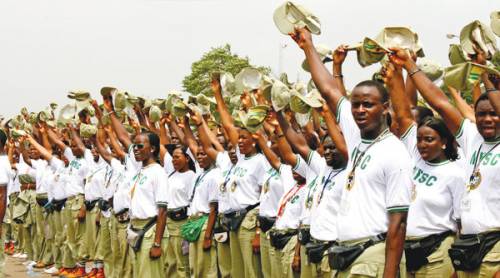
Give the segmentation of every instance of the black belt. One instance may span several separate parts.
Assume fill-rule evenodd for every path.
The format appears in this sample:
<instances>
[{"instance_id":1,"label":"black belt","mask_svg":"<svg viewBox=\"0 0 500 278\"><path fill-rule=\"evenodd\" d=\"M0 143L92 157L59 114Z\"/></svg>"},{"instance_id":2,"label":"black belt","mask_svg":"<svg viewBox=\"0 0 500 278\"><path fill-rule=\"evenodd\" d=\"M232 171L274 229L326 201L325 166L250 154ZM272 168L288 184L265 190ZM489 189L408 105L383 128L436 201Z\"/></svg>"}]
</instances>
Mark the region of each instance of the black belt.
<instances>
[{"instance_id":1,"label":"black belt","mask_svg":"<svg viewBox=\"0 0 500 278\"><path fill-rule=\"evenodd\" d=\"M276 220L276 217L272 217L258 216L259 226L262 231L263 232L265 233L266 232L272 228Z\"/></svg>"},{"instance_id":2,"label":"black belt","mask_svg":"<svg viewBox=\"0 0 500 278\"><path fill-rule=\"evenodd\" d=\"M188 218L187 212L188 210L188 206L183 207L174 209L167 210L167 215L171 220L175 221L179 221L184 220Z\"/></svg>"},{"instance_id":3,"label":"black belt","mask_svg":"<svg viewBox=\"0 0 500 278\"><path fill-rule=\"evenodd\" d=\"M97 203L100 199L95 199L97 200L89 201L85 200L84 203L87 211L91 211L95 207Z\"/></svg>"}]
</instances>

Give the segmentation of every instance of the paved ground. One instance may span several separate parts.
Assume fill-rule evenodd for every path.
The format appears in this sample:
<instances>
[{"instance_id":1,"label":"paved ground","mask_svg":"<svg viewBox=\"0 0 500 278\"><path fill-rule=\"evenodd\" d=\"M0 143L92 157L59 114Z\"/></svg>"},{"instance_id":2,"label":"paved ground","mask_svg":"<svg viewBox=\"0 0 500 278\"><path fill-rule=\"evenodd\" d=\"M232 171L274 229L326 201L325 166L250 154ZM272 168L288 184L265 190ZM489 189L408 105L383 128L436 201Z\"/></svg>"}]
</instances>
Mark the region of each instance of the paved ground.
<instances>
[{"instance_id":1,"label":"paved ground","mask_svg":"<svg viewBox=\"0 0 500 278\"><path fill-rule=\"evenodd\" d=\"M6 255L6 261L4 270L5 276L7 278L23 278L28 277L47 278L52 276L43 273L43 270L37 270L31 273L27 273L27 268L22 263L24 262Z\"/></svg>"}]
</instances>

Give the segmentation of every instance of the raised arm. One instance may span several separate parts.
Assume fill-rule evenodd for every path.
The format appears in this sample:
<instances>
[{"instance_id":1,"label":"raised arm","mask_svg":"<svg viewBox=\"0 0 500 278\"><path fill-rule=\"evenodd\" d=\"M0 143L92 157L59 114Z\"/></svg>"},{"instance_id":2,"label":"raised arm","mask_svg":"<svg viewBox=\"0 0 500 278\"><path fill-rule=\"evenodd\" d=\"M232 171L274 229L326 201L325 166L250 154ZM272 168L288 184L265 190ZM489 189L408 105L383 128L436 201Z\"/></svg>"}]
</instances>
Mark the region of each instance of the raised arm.
<instances>
[{"instance_id":1,"label":"raised arm","mask_svg":"<svg viewBox=\"0 0 500 278\"><path fill-rule=\"evenodd\" d=\"M395 53L389 56L393 63L404 68L408 73L409 77L413 80L417 89L430 106L440 114L449 129L453 134L457 133L463 120L463 118L459 111L451 104L445 94L422 72L411 58L409 53L405 50L397 48L390 49Z\"/></svg>"},{"instance_id":2,"label":"raised arm","mask_svg":"<svg viewBox=\"0 0 500 278\"><path fill-rule=\"evenodd\" d=\"M111 163L112 158L113 160L113 155L107 150L104 142L106 141L104 137L106 136L106 133L104 129L100 128L98 129L97 135L94 141L97 151L99 154L106 162Z\"/></svg>"},{"instance_id":3,"label":"raised arm","mask_svg":"<svg viewBox=\"0 0 500 278\"><path fill-rule=\"evenodd\" d=\"M223 152L224 150L223 148L217 140L213 141L210 138L211 132L202 116L198 112L193 112L190 119L193 119L196 124L198 128L199 139L203 148L205 152L211 159L215 161L219 152Z\"/></svg>"},{"instance_id":4,"label":"raised arm","mask_svg":"<svg viewBox=\"0 0 500 278\"><path fill-rule=\"evenodd\" d=\"M293 151L284 134L280 126L278 125L277 124L275 131L276 136L277 134L278 146L281 157L285 163L292 166L292 167L296 167L297 163L297 157L295 153L293 153Z\"/></svg>"},{"instance_id":5,"label":"raised arm","mask_svg":"<svg viewBox=\"0 0 500 278\"><path fill-rule=\"evenodd\" d=\"M221 122L224 129L228 137L229 142L234 146L238 145L238 140L239 136L237 130L234 125L232 117L223 99L221 91L220 80L213 78L211 84L212 89L216 100L217 111L219 112L221 118Z\"/></svg>"},{"instance_id":6,"label":"raised arm","mask_svg":"<svg viewBox=\"0 0 500 278\"><path fill-rule=\"evenodd\" d=\"M322 62L313 44L310 32L305 28L299 28L301 29L296 29L294 34L290 34L291 36L296 42L300 48L304 51L310 70L313 80L324 99L326 100L331 110L335 113L337 104L343 96L341 91L323 63Z\"/></svg>"},{"instance_id":7,"label":"raised arm","mask_svg":"<svg viewBox=\"0 0 500 278\"><path fill-rule=\"evenodd\" d=\"M52 129L47 129L47 134L50 141L54 144L63 152L67 146Z\"/></svg>"},{"instance_id":8,"label":"raised arm","mask_svg":"<svg viewBox=\"0 0 500 278\"><path fill-rule=\"evenodd\" d=\"M185 141L185 136L183 131L178 125L175 119L176 118L172 118L169 124L170 130L174 132L178 137L180 142L184 143Z\"/></svg>"},{"instance_id":9,"label":"raised arm","mask_svg":"<svg viewBox=\"0 0 500 278\"><path fill-rule=\"evenodd\" d=\"M347 161L349 156L347 146L344 138L339 128L336 123L335 119L333 115L329 110L327 105L323 105L321 114L322 114L324 120L327 126L328 131L328 135L332 138L332 140L335 145L335 147L344 158L346 162Z\"/></svg>"},{"instance_id":10,"label":"raised arm","mask_svg":"<svg viewBox=\"0 0 500 278\"><path fill-rule=\"evenodd\" d=\"M71 140L75 143L76 147L83 153L84 152L86 148L81 139L76 129L72 124L68 124L68 127L70 131L71 136Z\"/></svg>"},{"instance_id":11,"label":"raised arm","mask_svg":"<svg viewBox=\"0 0 500 278\"><path fill-rule=\"evenodd\" d=\"M260 130L253 134L253 136L257 141L266 158L270 164L274 169L279 170L280 166L281 166L281 162L278 156L268 147L267 143L268 141L266 136L262 130Z\"/></svg>"},{"instance_id":12,"label":"raised arm","mask_svg":"<svg viewBox=\"0 0 500 278\"><path fill-rule=\"evenodd\" d=\"M52 153L49 151L44 147L37 142L32 136L28 135L26 139L27 140L28 140L33 147L38 151L43 158L44 160L49 161L53 158Z\"/></svg>"},{"instance_id":13,"label":"raised arm","mask_svg":"<svg viewBox=\"0 0 500 278\"><path fill-rule=\"evenodd\" d=\"M183 131L184 129L184 137L185 141L184 143L191 151L193 155L196 155L198 151L198 145L193 133L189 124L189 119L186 115L184 118Z\"/></svg>"},{"instance_id":14,"label":"raised arm","mask_svg":"<svg viewBox=\"0 0 500 278\"><path fill-rule=\"evenodd\" d=\"M285 118L282 113L278 112L277 114L277 118L281 128L288 142L291 146L304 160L306 160L311 150L308 145L304 137L291 128L288 122Z\"/></svg>"},{"instance_id":15,"label":"raised arm","mask_svg":"<svg viewBox=\"0 0 500 278\"><path fill-rule=\"evenodd\" d=\"M342 93L343 97L347 95L344 83L342 71L342 66L344 62L348 52L347 48L349 47L346 45L341 45L336 49L334 50L333 55L333 77L339 90Z\"/></svg>"},{"instance_id":16,"label":"raised arm","mask_svg":"<svg viewBox=\"0 0 500 278\"><path fill-rule=\"evenodd\" d=\"M488 99L489 99L498 117L499 114L500 116L500 92L494 85L490 80L487 73L486 72L482 74L482 80L488 95ZM500 78L500 77L497 76L497 78Z\"/></svg>"},{"instance_id":17,"label":"raised arm","mask_svg":"<svg viewBox=\"0 0 500 278\"><path fill-rule=\"evenodd\" d=\"M127 131L123 125L118 118L117 118L113 108L112 99L111 97L107 98L105 98L107 97L103 98L104 102L104 106L106 110L109 114L111 125L115 132L118 139L126 149L130 149L129 148L132 143L132 142L129 135Z\"/></svg>"},{"instance_id":18,"label":"raised arm","mask_svg":"<svg viewBox=\"0 0 500 278\"><path fill-rule=\"evenodd\" d=\"M456 106L460 113L463 117L475 122L475 118L474 111L462 97L459 91L458 91L454 88L450 86L448 86L448 90L455 103Z\"/></svg>"},{"instance_id":19,"label":"raised arm","mask_svg":"<svg viewBox=\"0 0 500 278\"><path fill-rule=\"evenodd\" d=\"M410 101L408 97L405 93L405 85L403 79L402 68L391 63L385 67L384 72L384 81L387 85L391 101L391 103L395 113L395 119L398 124L399 128L400 134L404 134L415 122L415 121L411 112Z\"/></svg>"}]
</instances>

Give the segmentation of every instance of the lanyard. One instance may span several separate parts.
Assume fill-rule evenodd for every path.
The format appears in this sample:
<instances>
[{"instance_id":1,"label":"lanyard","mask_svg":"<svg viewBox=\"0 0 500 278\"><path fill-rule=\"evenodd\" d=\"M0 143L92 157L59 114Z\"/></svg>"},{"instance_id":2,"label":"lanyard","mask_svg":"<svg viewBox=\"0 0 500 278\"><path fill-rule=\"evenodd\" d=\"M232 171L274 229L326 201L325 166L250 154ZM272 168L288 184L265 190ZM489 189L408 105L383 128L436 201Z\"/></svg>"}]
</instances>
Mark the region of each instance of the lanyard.
<instances>
[{"instance_id":1,"label":"lanyard","mask_svg":"<svg viewBox=\"0 0 500 278\"><path fill-rule=\"evenodd\" d=\"M113 176L113 168L112 168L108 166L105 168L107 168L105 176L105 188L108 188L110 184L112 176Z\"/></svg>"},{"instance_id":2,"label":"lanyard","mask_svg":"<svg viewBox=\"0 0 500 278\"><path fill-rule=\"evenodd\" d=\"M133 198L135 191L136 186L139 180L141 179L143 168L141 168L138 173L135 177L135 181L130 191L131 200Z\"/></svg>"},{"instance_id":3,"label":"lanyard","mask_svg":"<svg viewBox=\"0 0 500 278\"><path fill-rule=\"evenodd\" d=\"M235 166L233 163L231 167L229 170L226 175L224 182L224 185L226 185L230 178L230 175Z\"/></svg>"},{"instance_id":4,"label":"lanyard","mask_svg":"<svg viewBox=\"0 0 500 278\"><path fill-rule=\"evenodd\" d=\"M280 205L278 212L277 217L280 218L284 212L286 205L297 193L303 186L304 188L305 183L301 184L295 184L295 186L291 189L287 193L284 197Z\"/></svg>"},{"instance_id":5,"label":"lanyard","mask_svg":"<svg viewBox=\"0 0 500 278\"><path fill-rule=\"evenodd\" d=\"M318 199L318 204L321 202L325 189L330 182L331 181L340 173L345 169L341 169L336 172L333 169L331 170L326 180L325 180L323 176L323 185L322 190ZM335 172L335 175L332 176L332 174Z\"/></svg>"},{"instance_id":6,"label":"lanyard","mask_svg":"<svg viewBox=\"0 0 500 278\"><path fill-rule=\"evenodd\" d=\"M353 165L347 179L347 185L346 183L347 191L351 189L354 183L355 170L369 149L376 143L380 141L384 138L384 136L390 133L389 129L385 129L382 133L379 134L375 140L368 145L366 149L362 152L359 151L359 147L361 143L358 145L356 155L353 161Z\"/></svg>"},{"instance_id":7,"label":"lanyard","mask_svg":"<svg viewBox=\"0 0 500 278\"><path fill-rule=\"evenodd\" d=\"M474 163L474 167L472 172L469 178L469 182L467 186L468 191L470 191L476 189L480 184L482 179L481 174L479 170L479 167L483 159L500 144L500 142L497 142L485 155L481 156L481 150L483 146L483 144L481 144L477 152L477 155Z\"/></svg>"},{"instance_id":8,"label":"lanyard","mask_svg":"<svg viewBox=\"0 0 500 278\"><path fill-rule=\"evenodd\" d=\"M193 199L196 191L196 189L199 184L203 179L211 170L215 168L216 167L212 167L206 170L205 170L203 174L198 176L195 182L194 186L193 191L189 200L190 203Z\"/></svg>"},{"instance_id":9,"label":"lanyard","mask_svg":"<svg viewBox=\"0 0 500 278\"><path fill-rule=\"evenodd\" d=\"M474 163L473 173L474 172L478 170L481 163L484 158L500 144L500 142L497 142L489 151L484 154L486 155L481 156L481 150L483 146L483 144L481 144L478 150L476 159Z\"/></svg>"}]
</instances>

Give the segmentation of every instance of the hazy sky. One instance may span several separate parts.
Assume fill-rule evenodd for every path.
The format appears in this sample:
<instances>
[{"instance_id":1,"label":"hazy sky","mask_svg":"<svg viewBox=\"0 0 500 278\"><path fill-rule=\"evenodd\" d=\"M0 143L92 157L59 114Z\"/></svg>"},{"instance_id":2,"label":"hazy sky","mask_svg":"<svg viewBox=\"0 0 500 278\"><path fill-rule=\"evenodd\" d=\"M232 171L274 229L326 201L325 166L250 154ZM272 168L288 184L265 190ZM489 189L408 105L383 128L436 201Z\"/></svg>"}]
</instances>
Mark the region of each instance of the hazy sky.
<instances>
[{"instance_id":1,"label":"hazy sky","mask_svg":"<svg viewBox=\"0 0 500 278\"><path fill-rule=\"evenodd\" d=\"M67 103L66 93L70 90L85 89L97 97L102 86L111 85L140 96L163 97L168 90L181 88L181 81L190 71L191 63L212 47L230 43L237 54L249 57L253 64L270 66L274 72L278 72L280 45L288 44L282 51L282 69L288 73L291 80L301 79L306 82L310 77L299 68L303 55L291 39L279 33L272 20L273 11L283 0L155 0L117 1L95 0L78 1L60 0L1 0L0 5L0 92L2 97L0 115L11 116L18 112L22 106L27 106L32 111L40 111L52 101ZM499 8L498 1L488 0L469 1L461 0L380 0L376 1L360 0L341 1L333 0L304 0L295 2L304 4L319 17L322 23L322 35L314 37L315 42L324 43L333 48L342 43L356 43L366 36L375 36L384 26L410 26L418 33L426 55L444 65L448 65L447 53L450 42L445 36L448 32L458 34L463 26L476 19L489 24L489 13ZM378 66L361 69L353 52L346 62L344 73L348 88L371 76Z\"/></svg>"}]
</instances>

